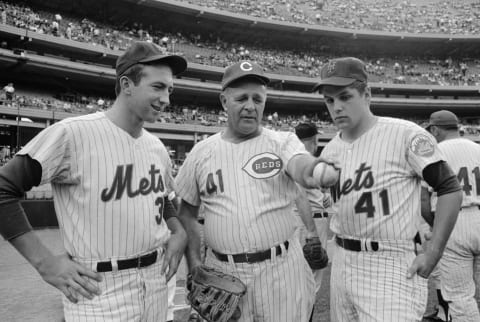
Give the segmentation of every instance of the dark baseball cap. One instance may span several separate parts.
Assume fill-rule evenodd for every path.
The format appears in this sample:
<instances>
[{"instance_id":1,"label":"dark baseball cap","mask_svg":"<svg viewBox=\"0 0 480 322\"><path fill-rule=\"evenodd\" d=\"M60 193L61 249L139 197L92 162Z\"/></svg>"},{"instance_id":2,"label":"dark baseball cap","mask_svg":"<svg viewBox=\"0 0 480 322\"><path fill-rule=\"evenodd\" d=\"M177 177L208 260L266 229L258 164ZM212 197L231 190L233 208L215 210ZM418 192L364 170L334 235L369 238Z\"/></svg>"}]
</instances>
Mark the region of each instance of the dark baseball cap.
<instances>
[{"instance_id":1,"label":"dark baseball cap","mask_svg":"<svg viewBox=\"0 0 480 322\"><path fill-rule=\"evenodd\" d=\"M295 133L300 140L301 140L312 137L318 134L317 126L311 123L301 123L295 127Z\"/></svg>"},{"instance_id":2,"label":"dark baseball cap","mask_svg":"<svg viewBox=\"0 0 480 322\"><path fill-rule=\"evenodd\" d=\"M314 86L313 91L320 91L323 85L340 86L346 86L350 85L356 81L367 82L368 80L368 76L365 63L358 58L350 57L331 59L329 62L322 67L320 74L321 80Z\"/></svg>"},{"instance_id":3,"label":"dark baseball cap","mask_svg":"<svg viewBox=\"0 0 480 322\"><path fill-rule=\"evenodd\" d=\"M230 66L226 68L221 81L222 89L223 90L229 86L233 82L243 78L249 77L254 78L266 85L270 82L269 78L265 76L264 72L262 67L256 63L247 61L241 61Z\"/></svg>"},{"instance_id":4,"label":"dark baseball cap","mask_svg":"<svg viewBox=\"0 0 480 322\"><path fill-rule=\"evenodd\" d=\"M119 56L116 62L116 73L117 77L121 76L127 69L138 63L145 63L158 62L163 63L171 68L174 76L186 70L187 66L187 62L183 57L175 55L165 55L157 45L150 42L142 41L133 43L121 56Z\"/></svg>"},{"instance_id":5,"label":"dark baseball cap","mask_svg":"<svg viewBox=\"0 0 480 322\"><path fill-rule=\"evenodd\" d=\"M428 130L431 126L435 125L436 126L458 126L459 122L458 118L457 117L453 112L446 110L441 110L431 114L430 117L428 124L424 127Z\"/></svg>"}]
</instances>

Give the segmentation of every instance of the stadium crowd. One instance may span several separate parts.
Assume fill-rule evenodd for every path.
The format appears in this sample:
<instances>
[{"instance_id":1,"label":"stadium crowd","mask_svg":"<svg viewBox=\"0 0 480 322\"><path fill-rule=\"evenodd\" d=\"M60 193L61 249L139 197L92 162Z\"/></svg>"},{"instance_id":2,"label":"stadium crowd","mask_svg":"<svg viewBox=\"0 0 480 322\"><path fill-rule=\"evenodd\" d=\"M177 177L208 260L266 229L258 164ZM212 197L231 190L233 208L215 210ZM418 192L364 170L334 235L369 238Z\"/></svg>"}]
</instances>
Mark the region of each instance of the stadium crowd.
<instances>
[{"instance_id":1,"label":"stadium crowd","mask_svg":"<svg viewBox=\"0 0 480 322\"><path fill-rule=\"evenodd\" d=\"M259 62L269 73L313 77L318 77L321 66L330 58L328 54L311 50L294 51L274 48L265 48L252 44L242 44L230 43L215 35L207 37L187 31L183 33L171 33L144 26L140 23L120 27L92 21L86 18L82 19L39 10L15 3L0 1L2 23L44 34L48 34L81 42L85 42L117 50L124 50L132 41L144 40L153 42L161 46L166 51L184 55L189 61L207 65L224 67L242 59L249 59ZM408 84L432 84L462 86L467 85L480 86L480 60L475 59L458 61L450 58L445 60L413 58L379 58L359 57L368 63L368 70L373 82ZM236 1L215 1L203 0L205 5L217 5L223 9L223 2L230 7ZM262 6L267 2L243 1L244 6ZM363 8L364 2L348 1L341 6L356 6ZM332 7L336 1L324 1L322 11ZM291 2L293 7L310 2ZM395 8L392 0L384 3ZM284 0L274 0L280 4L286 5ZM400 6L410 8L403 1ZM254 16L255 10L246 11ZM432 6L421 10L432 10ZM451 3L452 8L460 5ZM404 25L416 25L411 22ZM321 17L331 16L326 13ZM243 4L234 7L242 8Z\"/></svg>"},{"instance_id":2,"label":"stadium crowd","mask_svg":"<svg viewBox=\"0 0 480 322\"><path fill-rule=\"evenodd\" d=\"M240 13L255 17L300 23L315 24L324 26L353 29L416 33L467 34L478 34L480 30L479 10L480 2L472 0L462 1L428 0L417 1L409 0L398 1L394 0L274 0L259 1L246 0L182 0L192 4L206 6L206 7Z\"/></svg>"},{"instance_id":3,"label":"stadium crowd","mask_svg":"<svg viewBox=\"0 0 480 322\"><path fill-rule=\"evenodd\" d=\"M48 111L52 111L65 112L75 114L85 114L105 110L112 104L113 100L109 98L99 97L92 97L80 94L65 93L52 96L34 94L22 90L9 96L6 88L13 87L13 83L8 83L0 93L0 106L14 109L21 108L35 108ZM227 120L227 116L225 112L219 108L214 108L205 106L189 105L170 105L162 112L158 121L164 123L187 124L191 124L207 126L225 126ZM323 113L309 113L296 115L288 113L279 113L275 112L267 113L264 118L265 125L272 128L284 130L292 130L300 122L310 121L316 123L326 131L332 130L333 126L329 120L325 110Z\"/></svg>"}]
</instances>

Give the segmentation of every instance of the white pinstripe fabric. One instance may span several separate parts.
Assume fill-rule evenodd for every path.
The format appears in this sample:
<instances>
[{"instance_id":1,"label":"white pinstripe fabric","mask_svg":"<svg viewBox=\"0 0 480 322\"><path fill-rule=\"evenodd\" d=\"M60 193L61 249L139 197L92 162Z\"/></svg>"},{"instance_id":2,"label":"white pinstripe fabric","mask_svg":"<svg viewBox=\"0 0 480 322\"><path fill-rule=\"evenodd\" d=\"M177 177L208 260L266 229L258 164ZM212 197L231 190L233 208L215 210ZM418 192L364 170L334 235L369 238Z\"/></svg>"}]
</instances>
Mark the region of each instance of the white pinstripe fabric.
<instances>
[{"instance_id":1,"label":"white pinstripe fabric","mask_svg":"<svg viewBox=\"0 0 480 322\"><path fill-rule=\"evenodd\" d=\"M162 261L161 259L154 264L145 268L122 270L114 273L112 272L101 273L103 278L102 282L91 281L93 284L99 287L102 291L102 295L90 300L83 298L76 304L72 303L62 295L66 322L130 322L134 321L153 322L166 321L167 313L167 287L165 276L160 273Z\"/></svg>"},{"instance_id":2,"label":"white pinstripe fabric","mask_svg":"<svg viewBox=\"0 0 480 322\"><path fill-rule=\"evenodd\" d=\"M426 307L427 291L425 280L417 276L412 280L406 280L407 269L415 257L413 240L419 226L421 180L424 167L441 159L440 153L432 136L416 124L406 121L391 118L379 117L377 122L373 127L352 143L344 142L338 134L322 151L322 157L337 157L341 164L341 173L339 183L332 190L334 215L331 220L331 228L334 233L343 237L361 240L363 245L368 240L379 241L380 250L376 252L365 251L355 252L338 247L333 259L331 283L331 312L333 321L420 321Z\"/></svg>"},{"instance_id":3,"label":"white pinstripe fabric","mask_svg":"<svg viewBox=\"0 0 480 322\"><path fill-rule=\"evenodd\" d=\"M475 297L476 286L474 278L479 276L480 272L480 210L478 206L480 202L480 146L468 139L458 138L443 141L438 145L452 169L458 176L460 183L464 189L463 192L462 209L459 214L456 224L448 241L442 258L439 265L441 274L441 287L443 296L449 303L449 308L453 321L463 321L467 322L480 321L480 313ZM435 209L437 197L433 192L432 199L432 209Z\"/></svg>"},{"instance_id":4,"label":"white pinstripe fabric","mask_svg":"<svg viewBox=\"0 0 480 322\"><path fill-rule=\"evenodd\" d=\"M375 126L352 143L345 142L338 135L328 143L322 152L322 157L336 156L341 163L340 185L345 186L348 179L352 180L350 187L355 184L356 174L362 164L371 171L373 180L372 186L368 188L363 187L358 190L352 189L335 200L333 210L339 216L334 216L331 222L331 229L336 234L361 238L370 238L374 240L412 240L417 232L419 223L420 197L420 184L422 176L422 171L425 166L441 159L440 154L436 148L431 156L423 157L412 152L410 145L413 138L418 135L427 136L435 147L435 139L422 128L411 122L381 116ZM365 212L355 213L355 206L364 192L372 193L372 203L375 208L374 216L369 218ZM384 189L387 193L389 208L389 214L384 213L381 194ZM367 170L359 180L359 184L365 181ZM331 194L335 199L335 191Z\"/></svg>"},{"instance_id":5,"label":"white pinstripe fabric","mask_svg":"<svg viewBox=\"0 0 480 322\"><path fill-rule=\"evenodd\" d=\"M295 226L292 205L298 193L296 184L285 171L288 161L297 154L308 153L295 134L263 129L259 136L237 144L224 141L219 133L197 144L188 155L176 178L178 196L193 205L203 204L205 222L204 226L205 242L208 247L225 254L249 253L266 250L290 240L291 244L286 257L252 264L233 264L223 263L211 258L205 263L237 276L247 284L247 294L244 301L242 321L307 321L313 304L313 285L312 274L301 252L297 239L293 237ZM283 166L254 174L252 161L260 155L277 165L280 159ZM213 179L217 188L213 190L211 184ZM256 178L257 174L266 178Z\"/></svg>"},{"instance_id":6,"label":"white pinstripe fabric","mask_svg":"<svg viewBox=\"0 0 480 322\"><path fill-rule=\"evenodd\" d=\"M417 275L410 279L405 278L407 271L416 255L412 252L406 253L402 251L392 252L355 252L346 250L336 245L335 247L332 266L330 302L332 322L352 322L356 321L369 322L414 322L421 321L426 308L427 300L427 280Z\"/></svg>"},{"instance_id":7,"label":"white pinstripe fabric","mask_svg":"<svg viewBox=\"0 0 480 322\"><path fill-rule=\"evenodd\" d=\"M170 160L164 145L154 136L143 130L142 135L135 139L108 119L103 112L66 119L45 129L24 147L18 154L28 154L42 165L42 184L51 182L56 212L64 245L68 253L78 262L90 262L135 257L165 245L171 235L164 220L160 221L163 207L158 201L167 196L172 186ZM105 280L101 285L102 295L90 302L77 305L64 302L65 317L72 321L143 321L163 319L167 305L165 277L160 274L158 264L143 270L127 270L116 273L105 273Z\"/></svg>"},{"instance_id":8,"label":"white pinstripe fabric","mask_svg":"<svg viewBox=\"0 0 480 322\"><path fill-rule=\"evenodd\" d=\"M220 133L212 136L196 145L189 154L176 177L177 195L192 205L204 204L205 223L204 227L206 244L219 252L230 254L253 252L267 249L283 242L292 236L295 225L292 213L292 203L298 192L295 182L286 174L285 169L291 157L299 153L307 153L303 145L292 132L275 132L264 128L261 135L245 142L234 144L223 140ZM244 168L253 157L267 152L274 154L282 160L284 166L278 174L266 179L254 179ZM209 174L215 179L218 191L209 194L206 188ZM224 192L219 191L218 171L221 171Z\"/></svg>"},{"instance_id":9,"label":"white pinstripe fabric","mask_svg":"<svg viewBox=\"0 0 480 322\"><path fill-rule=\"evenodd\" d=\"M239 304L242 314L238 322L304 322L308 321L315 300L314 291L314 282L312 272L304 258L299 242L296 238L292 238L286 255L276 256L274 259L252 264L223 262L217 260L210 250L207 252L206 265L213 267L235 276L244 282L247 287L247 293L242 298Z\"/></svg>"},{"instance_id":10,"label":"white pinstripe fabric","mask_svg":"<svg viewBox=\"0 0 480 322\"><path fill-rule=\"evenodd\" d=\"M134 197L127 197L127 191L139 191L139 184L146 185L151 176L149 172L153 165L158 173L155 178L155 184L161 183L163 188L171 170L171 162L165 147L157 138L144 130L141 137L135 139L114 124L102 113L96 113L67 119L45 129L24 147L18 154L28 154L42 165L42 177L41 184L51 182L52 186L55 208L66 250L76 258L101 260L116 257L134 256L162 245L168 240L169 232L164 220L158 225L154 217L159 214L159 206L155 204L156 199L167 195L166 188L161 189L156 193L138 194ZM125 175L130 164L132 175L130 179L131 186L124 175L126 186L124 194L116 193L109 201L101 201L102 190L111 188L118 167L122 167Z\"/></svg>"}]
</instances>

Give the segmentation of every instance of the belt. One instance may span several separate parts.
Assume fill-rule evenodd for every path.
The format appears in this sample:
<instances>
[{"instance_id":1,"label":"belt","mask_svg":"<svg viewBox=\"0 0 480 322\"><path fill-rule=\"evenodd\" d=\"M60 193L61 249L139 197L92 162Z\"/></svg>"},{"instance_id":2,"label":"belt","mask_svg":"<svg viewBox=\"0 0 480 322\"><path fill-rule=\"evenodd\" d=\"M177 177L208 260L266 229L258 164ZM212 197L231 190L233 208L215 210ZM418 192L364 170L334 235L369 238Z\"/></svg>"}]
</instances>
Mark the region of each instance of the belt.
<instances>
[{"instance_id":1,"label":"belt","mask_svg":"<svg viewBox=\"0 0 480 322\"><path fill-rule=\"evenodd\" d=\"M378 251L379 247L379 243L375 241L363 242L365 243L363 249L362 246L362 241L353 239L346 239L336 236L335 239L336 239L336 243L341 247L348 250L359 252L363 250Z\"/></svg>"},{"instance_id":2,"label":"belt","mask_svg":"<svg viewBox=\"0 0 480 322\"><path fill-rule=\"evenodd\" d=\"M251 263L260 262L271 258L271 249L267 250L253 253L248 253L232 254L233 261L237 263ZM217 259L221 261L228 262L228 255L219 253L212 249L213 254L215 255ZM282 253L281 244L274 247L277 255ZM285 241L283 244L288 251L289 242Z\"/></svg>"},{"instance_id":3,"label":"belt","mask_svg":"<svg viewBox=\"0 0 480 322\"><path fill-rule=\"evenodd\" d=\"M153 264L157 261L158 253L156 250L150 253L139 257L117 261L118 269L119 270L134 268L140 268L149 266ZM105 262L98 262L96 272L109 272L113 270L112 261L107 261Z\"/></svg>"},{"instance_id":4,"label":"belt","mask_svg":"<svg viewBox=\"0 0 480 322\"><path fill-rule=\"evenodd\" d=\"M313 214L313 218L328 218L328 212L317 212Z\"/></svg>"}]
</instances>

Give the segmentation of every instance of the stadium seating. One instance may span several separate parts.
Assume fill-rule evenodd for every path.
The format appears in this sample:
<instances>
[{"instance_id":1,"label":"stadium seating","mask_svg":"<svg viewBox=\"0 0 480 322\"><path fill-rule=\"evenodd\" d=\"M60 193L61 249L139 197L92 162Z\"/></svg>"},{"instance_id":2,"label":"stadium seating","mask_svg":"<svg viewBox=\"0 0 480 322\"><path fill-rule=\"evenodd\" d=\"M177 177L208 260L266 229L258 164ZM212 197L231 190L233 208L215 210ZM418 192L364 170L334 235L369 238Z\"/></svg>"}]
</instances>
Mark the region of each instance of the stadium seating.
<instances>
[{"instance_id":1,"label":"stadium seating","mask_svg":"<svg viewBox=\"0 0 480 322\"><path fill-rule=\"evenodd\" d=\"M127 27L113 26L83 18L67 16L33 9L8 2L0 1L3 8L1 22L42 34L49 34L81 42L85 42L117 50L123 50L134 40L146 40L159 44L167 51L183 54L189 61L207 65L223 67L242 59L249 59L257 61L270 73L314 77L318 77L320 68L332 55L327 53L308 51L295 52L283 49L258 47L258 45L229 43L216 34L208 40L190 32L174 33L145 28L140 24L134 23ZM468 14L461 19L455 20L458 15L465 13L468 4L463 5L435 0L416 6L407 1L399 3L392 0L371 5L373 0L363 1L350 0L346 1L333 0L329 1L292 1L289 9L285 0L276 0L259 2L234 0L220 1L202 0L202 5L215 6L220 9L237 11L255 16L270 17L272 12L278 12L282 20L293 21L286 18L300 16L303 23L312 14L321 14L321 22L329 23L350 21L343 16L353 14L356 8L356 16L365 17L359 26L351 25L352 28L365 28L371 25L383 30L390 30L383 22L392 28L418 26L424 26L419 30L393 30L410 32L439 31L458 31L454 24L464 23L465 34L477 31L480 19L470 19L466 17L479 15L476 10L468 10ZM400 59L360 57L368 63L368 70L373 82L408 84L467 85L480 86L480 61L475 59L457 61L450 58L444 60L409 57ZM379 16L386 21L369 24L373 16ZM429 28L439 24L438 30ZM344 8L336 11L333 15L334 8ZM405 11L400 16L398 10ZM404 16L401 22L396 20Z\"/></svg>"}]
</instances>

